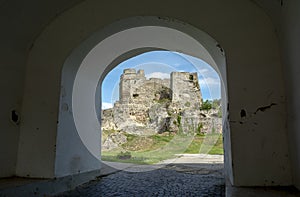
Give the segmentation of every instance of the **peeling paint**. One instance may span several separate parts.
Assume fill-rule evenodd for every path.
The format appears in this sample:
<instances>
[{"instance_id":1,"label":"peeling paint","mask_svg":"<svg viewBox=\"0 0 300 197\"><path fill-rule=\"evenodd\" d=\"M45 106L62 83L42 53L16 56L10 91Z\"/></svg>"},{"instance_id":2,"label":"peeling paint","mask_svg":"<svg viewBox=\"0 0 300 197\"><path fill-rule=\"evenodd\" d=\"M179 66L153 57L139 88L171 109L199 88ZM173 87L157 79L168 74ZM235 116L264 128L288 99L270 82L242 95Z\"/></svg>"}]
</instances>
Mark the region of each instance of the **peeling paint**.
<instances>
[{"instance_id":1,"label":"peeling paint","mask_svg":"<svg viewBox=\"0 0 300 197\"><path fill-rule=\"evenodd\" d=\"M260 111L263 112L264 112L268 109L269 109L273 106L278 105L275 103L271 103L271 104L267 106L263 106L258 108L257 109L254 113L255 114Z\"/></svg>"},{"instance_id":2,"label":"peeling paint","mask_svg":"<svg viewBox=\"0 0 300 197\"><path fill-rule=\"evenodd\" d=\"M248 122L253 116L257 114L257 112L262 111L260 112L264 112L269 109L273 106L277 105L277 103L271 103L270 105L264 106L257 108L255 112L250 114L247 117L247 113L245 109L241 109L240 114L240 116L242 120L229 120L229 116L228 118L229 122L234 124L237 123L241 124L241 125ZM257 125L259 124L256 122L252 122L252 124Z\"/></svg>"},{"instance_id":3,"label":"peeling paint","mask_svg":"<svg viewBox=\"0 0 300 197\"><path fill-rule=\"evenodd\" d=\"M229 122L233 124L238 123L241 125L248 122L253 116L257 114L257 112L262 111L260 112L264 112L269 109L273 106L277 105L277 103L271 103L270 105L266 106L264 106L257 108L255 112L248 115L247 114L246 110L245 109L241 109L240 114L240 116L242 120L229 120L229 116L228 118ZM252 122L252 124L257 126L259 124L256 122Z\"/></svg>"}]
</instances>

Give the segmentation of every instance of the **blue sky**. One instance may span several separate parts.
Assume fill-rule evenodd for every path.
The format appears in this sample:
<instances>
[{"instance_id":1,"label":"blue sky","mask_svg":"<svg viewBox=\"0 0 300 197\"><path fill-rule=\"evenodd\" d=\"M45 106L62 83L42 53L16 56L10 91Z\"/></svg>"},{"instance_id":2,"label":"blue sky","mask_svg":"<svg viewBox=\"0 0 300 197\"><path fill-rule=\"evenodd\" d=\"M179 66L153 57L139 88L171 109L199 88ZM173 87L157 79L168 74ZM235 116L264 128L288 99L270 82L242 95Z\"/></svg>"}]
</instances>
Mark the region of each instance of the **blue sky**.
<instances>
[{"instance_id":1,"label":"blue sky","mask_svg":"<svg viewBox=\"0 0 300 197\"><path fill-rule=\"evenodd\" d=\"M144 53L129 59L121 63L107 74L102 84L102 109L104 109L112 107L113 103L119 99L119 80L122 73L124 69L129 68L135 68L136 70L143 69L147 78L155 77L158 78L169 78L171 72L197 72L199 80L200 87L202 94L204 100L208 99L209 100L217 99L221 98L220 79L218 75L214 69L209 65L205 62L197 58L191 56L176 52L166 51L153 51Z\"/></svg>"}]
</instances>

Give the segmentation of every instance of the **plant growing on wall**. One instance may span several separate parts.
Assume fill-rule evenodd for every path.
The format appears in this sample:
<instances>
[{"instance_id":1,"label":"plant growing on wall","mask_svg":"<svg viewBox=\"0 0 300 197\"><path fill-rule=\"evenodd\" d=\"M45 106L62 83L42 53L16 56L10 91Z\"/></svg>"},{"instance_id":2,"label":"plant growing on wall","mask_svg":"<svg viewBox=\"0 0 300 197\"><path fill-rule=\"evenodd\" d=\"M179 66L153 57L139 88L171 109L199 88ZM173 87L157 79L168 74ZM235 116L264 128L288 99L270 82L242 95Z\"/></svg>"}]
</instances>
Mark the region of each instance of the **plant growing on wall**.
<instances>
[{"instance_id":1,"label":"plant growing on wall","mask_svg":"<svg viewBox=\"0 0 300 197\"><path fill-rule=\"evenodd\" d=\"M208 111L208 110L212 109L212 105L211 101L207 100L203 102L200 107L200 110L204 110Z\"/></svg>"}]
</instances>

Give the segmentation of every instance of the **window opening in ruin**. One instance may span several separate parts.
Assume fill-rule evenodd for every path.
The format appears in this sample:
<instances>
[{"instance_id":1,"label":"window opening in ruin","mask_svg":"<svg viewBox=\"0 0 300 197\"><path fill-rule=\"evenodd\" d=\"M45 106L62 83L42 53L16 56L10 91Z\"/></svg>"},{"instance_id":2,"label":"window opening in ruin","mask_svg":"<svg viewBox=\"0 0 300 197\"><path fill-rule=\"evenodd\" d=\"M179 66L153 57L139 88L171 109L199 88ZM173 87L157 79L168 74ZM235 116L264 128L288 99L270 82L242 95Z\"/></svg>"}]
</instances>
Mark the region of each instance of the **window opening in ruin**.
<instances>
[{"instance_id":1,"label":"window opening in ruin","mask_svg":"<svg viewBox=\"0 0 300 197\"><path fill-rule=\"evenodd\" d=\"M223 161L222 119L220 78L215 70L205 62L197 58L181 53L169 51L152 51L135 56L122 62L107 74L102 84L102 120L101 124L102 134L102 160L107 161L146 164L152 164L164 162L190 154L197 161L210 162L208 158L221 165Z\"/></svg>"}]
</instances>

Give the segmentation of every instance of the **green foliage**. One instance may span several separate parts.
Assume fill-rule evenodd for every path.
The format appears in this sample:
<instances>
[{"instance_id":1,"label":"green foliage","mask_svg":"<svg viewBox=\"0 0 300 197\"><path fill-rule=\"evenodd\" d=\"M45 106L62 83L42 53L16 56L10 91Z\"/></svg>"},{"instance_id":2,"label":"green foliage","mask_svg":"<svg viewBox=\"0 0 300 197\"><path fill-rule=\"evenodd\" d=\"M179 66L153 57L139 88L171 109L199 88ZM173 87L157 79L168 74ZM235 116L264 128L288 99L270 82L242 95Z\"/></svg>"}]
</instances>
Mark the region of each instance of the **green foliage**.
<instances>
[{"instance_id":1,"label":"green foliage","mask_svg":"<svg viewBox=\"0 0 300 197\"><path fill-rule=\"evenodd\" d=\"M179 130L178 131L179 134L182 134L183 133L183 129L181 123L181 118L182 120L181 115L178 115L177 118L177 125Z\"/></svg>"},{"instance_id":2,"label":"green foliage","mask_svg":"<svg viewBox=\"0 0 300 197\"><path fill-rule=\"evenodd\" d=\"M211 109L212 109L212 102L208 100L207 100L205 101L201 104L201 105L200 109L203 110L207 110L207 111Z\"/></svg>"},{"instance_id":3,"label":"green foliage","mask_svg":"<svg viewBox=\"0 0 300 197\"><path fill-rule=\"evenodd\" d=\"M185 107L190 107L191 103L190 102L186 102L185 105Z\"/></svg>"},{"instance_id":4,"label":"green foliage","mask_svg":"<svg viewBox=\"0 0 300 197\"><path fill-rule=\"evenodd\" d=\"M217 114L219 118L222 118L222 111L221 106L218 110L218 114Z\"/></svg>"},{"instance_id":5,"label":"green foliage","mask_svg":"<svg viewBox=\"0 0 300 197\"><path fill-rule=\"evenodd\" d=\"M194 81L194 85L196 88L200 88L199 85L198 81Z\"/></svg>"},{"instance_id":6,"label":"green foliage","mask_svg":"<svg viewBox=\"0 0 300 197\"><path fill-rule=\"evenodd\" d=\"M221 104L221 99L213 99L215 100L211 101L212 107L213 109L217 109L220 108Z\"/></svg>"},{"instance_id":7,"label":"green foliage","mask_svg":"<svg viewBox=\"0 0 300 197\"><path fill-rule=\"evenodd\" d=\"M167 110L168 117L169 116L173 115L172 114L170 110Z\"/></svg>"},{"instance_id":8,"label":"green foliage","mask_svg":"<svg viewBox=\"0 0 300 197\"><path fill-rule=\"evenodd\" d=\"M127 139L127 142L130 142L134 140L137 136L137 135L130 134L128 133L124 133Z\"/></svg>"},{"instance_id":9,"label":"green foliage","mask_svg":"<svg viewBox=\"0 0 300 197\"><path fill-rule=\"evenodd\" d=\"M131 158L132 157L130 152L129 151L123 152L122 150L117 156L118 159L122 160L126 160Z\"/></svg>"},{"instance_id":10,"label":"green foliage","mask_svg":"<svg viewBox=\"0 0 300 197\"><path fill-rule=\"evenodd\" d=\"M179 115L177 117L177 121L179 127L181 124L181 116Z\"/></svg>"},{"instance_id":11,"label":"green foliage","mask_svg":"<svg viewBox=\"0 0 300 197\"><path fill-rule=\"evenodd\" d=\"M157 101L160 103L166 103L170 102L170 99L168 98L163 98Z\"/></svg>"},{"instance_id":12,"label":"green foliage","mask_svg":"<svg viewBox=\"0 0 300 197\"><path fill-rule=\"evenodd\" d=\"M203 128L203 124L201 123L199 123L197 129L197 134L201 134L201 129Z\"/></svg>"}]
</instances>

